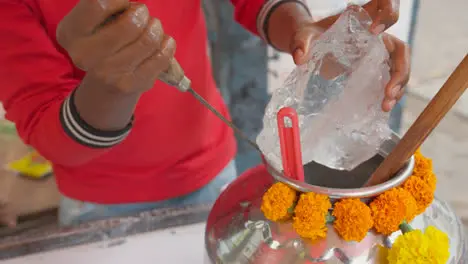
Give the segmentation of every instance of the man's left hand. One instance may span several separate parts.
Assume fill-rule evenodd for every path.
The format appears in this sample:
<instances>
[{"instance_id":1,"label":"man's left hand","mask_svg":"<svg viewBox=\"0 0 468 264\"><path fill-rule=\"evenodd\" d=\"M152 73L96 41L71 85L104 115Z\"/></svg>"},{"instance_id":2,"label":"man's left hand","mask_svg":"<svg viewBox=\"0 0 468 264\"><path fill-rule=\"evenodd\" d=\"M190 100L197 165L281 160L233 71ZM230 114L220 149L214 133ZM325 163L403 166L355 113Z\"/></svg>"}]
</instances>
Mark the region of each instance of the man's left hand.
<instances>
[{"instance_id":1,"label":"man's left hand","mask_svg":"<svg viewBox=\"0 0 468 264\"><path fill-rule=\"evenodd\" d=\"M389 34L383 33L383 40L390 56L391 78L385 89L385 97L382 103L382 109L387 112L391 110L397 102L404 94L404 88L409 79L410 73L410 53L407 44L394 36ZM293 57L294 61L297 65L301 65L307 62L311 58L310 49L314 41L320 36L324 29L323 25L320 25L321 21L315 23L311 22L304 22L299 26L297 30L293 35L290 52ZM384 25L383 30L394 23L394 19L398 19L398 15L388 6L390 2L400 2L393 0L374 0L365 8L371 15L375 14L374 23L370 28L372 33L374 24ZM381 9L376 9L380 7L376 4L382 5ZM393 3L391 8L394 8Z\"/></svg>"}]
</instances>

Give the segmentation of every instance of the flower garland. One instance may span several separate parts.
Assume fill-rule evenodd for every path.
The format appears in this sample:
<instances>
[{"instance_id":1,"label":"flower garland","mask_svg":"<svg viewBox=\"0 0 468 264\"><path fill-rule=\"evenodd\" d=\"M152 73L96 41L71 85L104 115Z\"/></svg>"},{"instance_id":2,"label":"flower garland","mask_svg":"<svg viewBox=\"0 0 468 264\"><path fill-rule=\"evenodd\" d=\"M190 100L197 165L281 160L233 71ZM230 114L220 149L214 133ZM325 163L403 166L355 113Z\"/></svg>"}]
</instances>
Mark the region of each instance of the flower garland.
<instances>
[{"instance_id":1,"label":"flower garland","mask_svg":"<svg viewBox=\"0 0 468 264\"><path fill-rule=\"evenodd\" d=\"M433 200L437 179L433 171L432 160L423 156L419 150L415 153L415 166L412 174L401 186L393 188L377 196L368 205L359 199L353 198L341 199L332 204L328 196L311 192L305 193L299 193L287 185L279 182L272 185L264 195L262 201L261 209L267 219L277 222L292 220L293 228L301 237L313 240L325 238L327 234L327 224L331 224L339 236L346 241L362 241L372 228L378 233L387 236L401 229L403 234L397 238L392 248L388 252L387 259L390 264L409 263L446 263L449 257L449 239L446 234L432 226L428 227L424 233L419 230L413 230L409 224L416 216L422 213L429 207Z\"/></svg>"}]
</instances>

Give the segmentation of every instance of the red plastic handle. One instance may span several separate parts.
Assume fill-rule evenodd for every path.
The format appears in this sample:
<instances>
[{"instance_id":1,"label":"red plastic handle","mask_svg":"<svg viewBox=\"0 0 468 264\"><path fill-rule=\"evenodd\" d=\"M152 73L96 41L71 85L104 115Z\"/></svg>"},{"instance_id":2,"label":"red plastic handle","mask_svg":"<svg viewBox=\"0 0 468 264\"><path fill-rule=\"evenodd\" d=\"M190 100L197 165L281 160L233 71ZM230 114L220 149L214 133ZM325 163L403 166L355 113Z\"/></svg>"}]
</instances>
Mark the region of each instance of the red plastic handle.
<instances>
[{"instance_id":1,"label":"red plastic handle","mask_svg":"<svg viewBox=\"0 0 468 264\"><path fill-rule=\"evenodd\" d=\"M279 135L281 152L283 168L285 176L287 176L297 180L304 181L304 171L302 161L302 154L301 149L299 125L298 116L294 108L288 107L284 107L278 112L277 117L278 131Z\"/></svg>"}]
</instances>

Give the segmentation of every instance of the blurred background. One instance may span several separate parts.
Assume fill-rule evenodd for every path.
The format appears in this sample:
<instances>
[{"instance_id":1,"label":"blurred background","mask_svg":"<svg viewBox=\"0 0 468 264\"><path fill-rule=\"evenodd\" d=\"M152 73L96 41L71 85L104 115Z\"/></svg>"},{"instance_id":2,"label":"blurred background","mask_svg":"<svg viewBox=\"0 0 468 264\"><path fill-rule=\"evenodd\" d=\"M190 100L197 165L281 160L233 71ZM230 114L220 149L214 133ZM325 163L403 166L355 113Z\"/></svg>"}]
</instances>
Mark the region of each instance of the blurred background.
<instances>
[{"instance_id":1,"label":"blurred background","mask_svg":"<svg viewBox=\"0 0 468 264\"><path fill-rule=\"evenodd\" d=\"M408 92L402 118L402 133L408 128L435 94L458 64L468 52L468 17L465 12L468 8L468 0L453 0L444 2L433 0L423 0L420 4L418 9L412 49L412 73L408 88ZM425 142L422 148L424 154L432 158L438 179L436 195L450 203L461 218L464 224L468 227L468 194L467 190L468 174L467 166L468 162L468 93L465 93L457 104Z\"/></svg>"},{"instance_id":2,"label":"blurred background","mask_svg":"<svg viewBox=\"0 0 468 264\"><path fill-rule=\"evenodd\" d=\"M214 75L220 89L229 106L235 123L252 138L261 130L264 110L272 90L280 86L294 66L291 58L287 55L278 53L264 45L261 40L247 32L232 20L232 8L228 0L204 0L204 7L208 22L210 46ZM407 96L392 114L391 128L403 134L424 108L468 51L468 16L464 15L468 7L468 1L464 0L441 1L437 0L401 0L400 21L389 31L409 43L412 49L412 76L407 88ZM437 195L452 204L464 223L468 226L468 194L465 190L468 182L468 154L468 94L465 94L455 108L451 111L427 140L422 148L425 155L433 159L438 179ZM4 168L3 164L22 158L31 150L19 141L12 125L3 119L3 114L0 106L0 202L8 203L21 215L27 215L55 208L58 203L59 195L52 176L39 181L17 176ZM260 159L247 145L239 140L238 168L240 172L259 163ZM345 0L323 0L324 5L319 5L320 1L314 0L309 2L315 20L337 13L330 5L333 1L346 4Z\"/></svg>"}]
</instances>

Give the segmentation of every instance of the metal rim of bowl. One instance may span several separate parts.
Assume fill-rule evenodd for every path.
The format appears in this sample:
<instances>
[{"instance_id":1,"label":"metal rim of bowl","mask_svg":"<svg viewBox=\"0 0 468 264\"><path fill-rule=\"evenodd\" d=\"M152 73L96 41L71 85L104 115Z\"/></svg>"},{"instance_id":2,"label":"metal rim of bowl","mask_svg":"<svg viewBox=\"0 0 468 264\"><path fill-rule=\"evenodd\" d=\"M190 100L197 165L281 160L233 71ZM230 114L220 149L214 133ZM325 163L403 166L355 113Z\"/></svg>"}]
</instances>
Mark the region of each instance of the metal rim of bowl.
<instances>
[{"instance_id":1,"label":"metal rim of bowl","mask_svg":"<svg viewBox=\"0 0 468 264\"><path fill-rule=\"evenodd\" d=\"M389 180L383 183L377 185L366 187L345 189L324 187L310 184L292 179L284 175L274 168L265 160L265 166L275 180L286 184L300 192L311 192L328 195L331 198L367 198L375 196L390 189L401 185L407 178L411 176L415 165L415 160L413 155L411 157L404 167L393 177Z\"/></svg>"}]
</instances>

